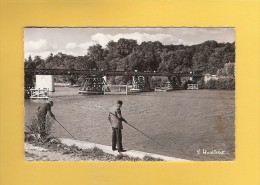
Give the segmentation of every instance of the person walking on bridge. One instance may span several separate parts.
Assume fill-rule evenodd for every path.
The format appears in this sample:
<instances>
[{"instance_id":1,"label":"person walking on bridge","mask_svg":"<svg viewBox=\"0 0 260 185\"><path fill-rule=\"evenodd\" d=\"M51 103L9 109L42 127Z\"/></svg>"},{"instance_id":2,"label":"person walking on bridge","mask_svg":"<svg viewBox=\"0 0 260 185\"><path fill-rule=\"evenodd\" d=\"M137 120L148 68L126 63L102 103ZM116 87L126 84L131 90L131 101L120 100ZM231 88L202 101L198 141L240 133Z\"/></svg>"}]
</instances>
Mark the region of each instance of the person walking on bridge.
<instances>
[{"instance_id":1,"label":"person walking on bridge","mask_svg":"<svg viewBox=\"0 0 260 185\"><path fill-rule=\"evenodd\" d=\"M125 150L123 149L122 140L122 131L123 127L122 122L123 121L127 123L127 122L122 116L120 107L121 108L123 104L123 102L119 100L118 100L116 105L111 107L109 110L109 114L108 118L110 123L111 123L112 129L112 149L113 151L118 150L118 152L124 152ZM117 149L116 147L117 145Z\"/></svg>"},{"instance_id":2,"label":"person walking on bridge","mask_svg":"<svg viewBox=\"0 0 260 185\"><path fill-rule=\"evenodd\" d=\"M41 104L38 108L37 116L38 120L38 123L40 127L40 137L43 141L47 135L46 130L46 117L48 112L50 116L54 119L55 119L55 115L52 113L51 108L53 105L53 101L49 101L49 103L45 103Z\"/></svg>"}]
</instances>

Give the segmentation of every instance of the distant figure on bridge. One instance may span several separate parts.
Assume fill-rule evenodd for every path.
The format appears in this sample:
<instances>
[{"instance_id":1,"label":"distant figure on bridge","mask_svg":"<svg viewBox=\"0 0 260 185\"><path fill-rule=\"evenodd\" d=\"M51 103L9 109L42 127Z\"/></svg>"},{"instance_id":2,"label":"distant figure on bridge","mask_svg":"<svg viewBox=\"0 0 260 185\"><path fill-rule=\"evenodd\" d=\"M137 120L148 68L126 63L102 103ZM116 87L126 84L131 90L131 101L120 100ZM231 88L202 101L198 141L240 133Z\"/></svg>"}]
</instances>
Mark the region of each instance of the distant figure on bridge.
<instances>
[{"instance_id":1,"label":"distant figure on bridge","mask_svg":"<svg viewBox=\"0 0 260 185\"><path fill-rule=\"evenodd\" d=\"M123 102L119 100L118 100L116 105L110 108L109 110L109 114L108 119L111 124L112 128L112 149L113 151L118 150L118 152L124 152L125 150L123 149L122 142L122 131L121 131L123 128L122 121L126 122L127 124L127 122L122 116L120 107L121 109ZM116 147L117 145L117 149Z\"/></svg>"},{"instance_id":2,"label":"distant figure on bridge","mask_svg":"<svg viewBox=\"0 0 260 185\"><path fill-rule=\"evenodd\" d=\"M38 120L38 123L40 127L40 136L42 140L46 139L45 137L47 136L46 129L46 116L48 112L52 118L55 119L55 115L52 113L51 108L53 105L53 101L48 102L50 103L45 103L41 104L38 108L37 116Z\"/></svg>"}]
</instances>

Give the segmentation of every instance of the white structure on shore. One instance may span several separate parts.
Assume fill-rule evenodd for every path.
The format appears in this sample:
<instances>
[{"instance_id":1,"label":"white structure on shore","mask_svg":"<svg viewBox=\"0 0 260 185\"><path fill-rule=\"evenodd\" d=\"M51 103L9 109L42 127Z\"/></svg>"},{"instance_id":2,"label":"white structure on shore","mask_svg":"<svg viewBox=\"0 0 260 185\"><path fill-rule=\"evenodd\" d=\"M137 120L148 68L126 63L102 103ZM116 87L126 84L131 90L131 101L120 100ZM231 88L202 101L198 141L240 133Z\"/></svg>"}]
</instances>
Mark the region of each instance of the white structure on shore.
<instances>
[{"instance_id":1,"label":"white structure on shore","mask_svg":"<svg viewBox=\"0 0 260 185\"><path fill-rule=\"evenodd\" d=\"M36 82L35 89L47 89L51 92L54 92L55 91L54 84L54 79L52 75L36 75Z\"/></svg>"}]
</instances>

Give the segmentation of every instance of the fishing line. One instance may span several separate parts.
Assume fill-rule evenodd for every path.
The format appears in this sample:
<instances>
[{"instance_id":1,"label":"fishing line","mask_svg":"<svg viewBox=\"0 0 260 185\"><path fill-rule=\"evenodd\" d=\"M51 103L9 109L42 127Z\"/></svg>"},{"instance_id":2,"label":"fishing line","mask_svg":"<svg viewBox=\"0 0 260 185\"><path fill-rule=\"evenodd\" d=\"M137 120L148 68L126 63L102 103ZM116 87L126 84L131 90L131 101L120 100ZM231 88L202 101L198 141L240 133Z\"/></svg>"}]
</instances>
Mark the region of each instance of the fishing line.
<instances>
[{"instance_id":1,"label":"fishing line","mask_svg":"<svg viewBox=\"0 0 260 185\"><path fill-rule=\"evenodd\" d=\"M55 118L53 118L56 122L60 124L61 127L62 125L62 127L73 139L77 140L64 126Z\"/></svg>"},{"instance_id":2,"label":"fishing line","mask_svg":"<svg viewBox=\"0 0 260 185\"><path fill-rule=\"evenodd\" d=\"M167 148L156 141L141 131L132 125L126 122L125 123L133 128L141 133L154 142L158 145L160 146L165 150L171 154L172 154L169 148Z\"/></svg>"},{"instance_id":3,"label":"fishing line","mask_svg":"<svg viewBox=\"0 0 260 185\"><path fill-rule=\"evenodd\" d=\"M154 142L163 148L166 149L166 148L156 141L141 131L132 125L126 122L125 123L133 128L141 133Z\"/></svg>"}]
</instances>

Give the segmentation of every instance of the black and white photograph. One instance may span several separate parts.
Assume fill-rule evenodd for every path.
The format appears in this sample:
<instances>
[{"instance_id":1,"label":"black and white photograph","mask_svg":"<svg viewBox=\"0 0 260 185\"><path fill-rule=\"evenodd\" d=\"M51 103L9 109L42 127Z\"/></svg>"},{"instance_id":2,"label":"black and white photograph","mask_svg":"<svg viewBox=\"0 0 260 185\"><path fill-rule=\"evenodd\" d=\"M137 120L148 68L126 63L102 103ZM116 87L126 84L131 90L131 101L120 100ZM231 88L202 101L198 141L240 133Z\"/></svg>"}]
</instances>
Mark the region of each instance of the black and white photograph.
<instances>
[{"instance_id":1,"label":"black and white photograph","mask_svg":"<svg viewBox=\"0 0 260 185\"><path fill-rule=\"evenodd\" d=\"M235 161L235 37L235 28L231 27L25 27L24 33L24 161L107 161L111 162L118 161L180 162L203 161Z\"/></svg>"}]
</instances>

